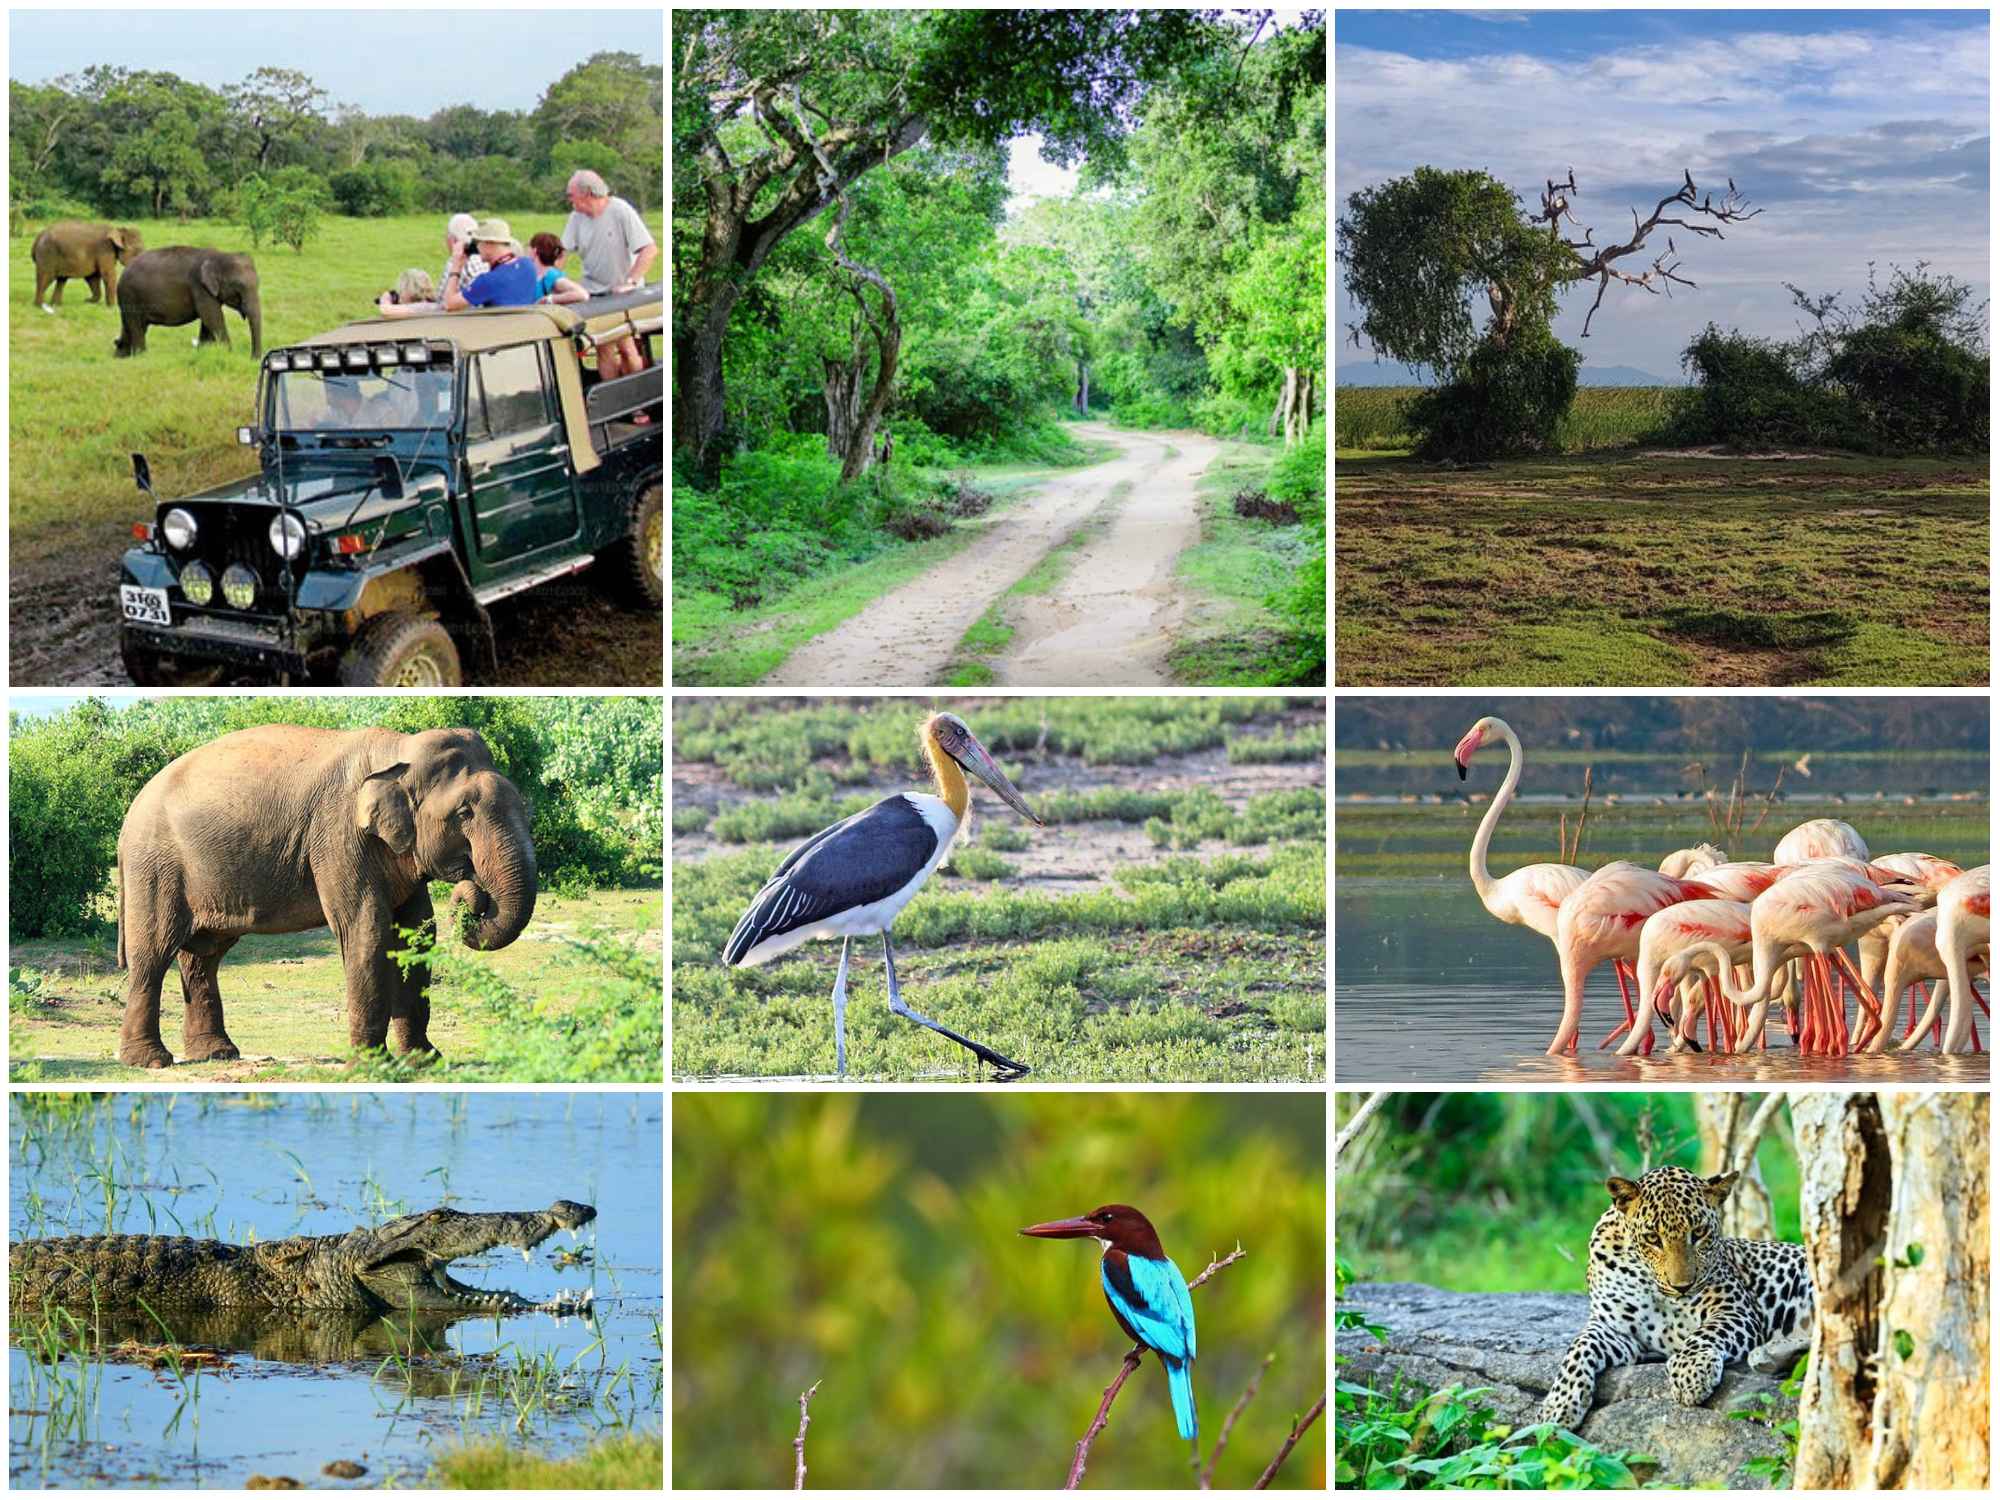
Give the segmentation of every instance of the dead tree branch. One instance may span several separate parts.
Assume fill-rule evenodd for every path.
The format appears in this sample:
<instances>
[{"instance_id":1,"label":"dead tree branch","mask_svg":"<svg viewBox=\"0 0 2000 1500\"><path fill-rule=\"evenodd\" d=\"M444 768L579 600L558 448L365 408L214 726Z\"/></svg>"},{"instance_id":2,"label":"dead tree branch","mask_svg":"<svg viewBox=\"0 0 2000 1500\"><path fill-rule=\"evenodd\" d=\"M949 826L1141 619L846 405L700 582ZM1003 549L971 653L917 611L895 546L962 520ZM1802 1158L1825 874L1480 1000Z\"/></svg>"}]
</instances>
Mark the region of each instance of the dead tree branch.
<instances>
[{"instance_id":1,"label":"dead tree branch","mask_svg":"<svg viewBox=\"0 0 2000 1500\"><path fill-rule=\"evenodd\" d=\"M813 1385L801 1393L799 1398L800 1422L794 1442L796 1461L794 1490L803 1490L807 1471L805 1452L806 1435L810 1420L808 1408L811 1397L816 1392L819 1381L815 1381Z\"/></svg>"},{"instance_id":2,"label":"dead tree branch","mask_svg":"<svg viewBox=\"0 0 2000 1500\"><path fill-rule=\"evenodd\" d=\"M1686 168L1682 187L1659 200L1651 214L1642 221L1635 207L1631 210L1634 226L1630 238L1621 243L1596 246L1592 229L1585 226L1581 240L1564 237L1563 223L1581 225L1571 205L1578 193L1572 168L1562 184L1547 178L1539 210L1529 222L1547 225L1551 238L1569 251L1575 262L1560 273L1564 281L1598 281L1598 291L1584 322L1582 337L1588 337L1591 321L1612 281L1670 296L1673 284L1695 289L1697 284L1680 273L1681 261L1671 233L1664 251L1655 255L1649 268L1641 273L1620 270L1613 262L1641 251L1653 231L1671 225L1702 237L1723 239L1723 226L1740 223L1763 212L1746 206L1748 201L1731 180L1719 204L1711 192L1701 193ZM1689 218L1668 213L1676 207L1699 217Z\"/></svg>"},{"instance_id":3,"label":"dead tree branch","mask_svg":"<svg viewBox=\"0 0 2000 1500\"><path fill-rule=\"evenodd\" d=\"M1251 1378L1245 1390L1224 1421L1206 1467L1199 1477L1199 1487L1204 1490L1210 1489L1218 1461L1229 1440L1233 1427L1256 1393L1263 1378L1275 1360L1275 1352L1267 1353L1265 1359Z\"/></svg>"},{"instance_id":4,"label":"dead tree branch","mask_svg":"<svg viewBox=\"0 0 2000 1500\"><path fill-rule=\"evenodd\" d=\"M1105 1390L1096 1413L1086 1432L1076 1445L1073 1459L1064 1488L1070 1491L1078 1488L1084 1473L1091 1445L1108 1423L1109 1410L1119 1391L1131 1374L1137 1370L1147 1350L1146 1345L1138 1344L1128 1351L1119 1370ZM1189 1283L1190 1291L1200 1287L1214 1275L1248 1254L1240 1244L1228 1256L1212 1261L1204 1271Z\"/></svg>"},{"instance_id":5,"label":"dead tree branch","mask_svg":"<svg viewBox=\"0 0 2000 1500\"><path fill-rule=\"evenodd\" d=\"M1279 1450L1252 1487L1260 1490L1268 1487L1299 1439L1324 1411L1326 1399L1324 1392L1311 1409L1294 1426Z\"/></svg>"},{"instance_id":6,"label":"dead tree branch","mask_svg":"<svg viewBox=\"0 0 2000 1500\"><path fill-rule=\"evenodd\" d=\"M1333 1152L1336 1164L1340 1154L1370 1117L1387 1099L1388 1091L1376 1091L1366 1099L1336 1136Z\"/></svg>"}]
</instances>

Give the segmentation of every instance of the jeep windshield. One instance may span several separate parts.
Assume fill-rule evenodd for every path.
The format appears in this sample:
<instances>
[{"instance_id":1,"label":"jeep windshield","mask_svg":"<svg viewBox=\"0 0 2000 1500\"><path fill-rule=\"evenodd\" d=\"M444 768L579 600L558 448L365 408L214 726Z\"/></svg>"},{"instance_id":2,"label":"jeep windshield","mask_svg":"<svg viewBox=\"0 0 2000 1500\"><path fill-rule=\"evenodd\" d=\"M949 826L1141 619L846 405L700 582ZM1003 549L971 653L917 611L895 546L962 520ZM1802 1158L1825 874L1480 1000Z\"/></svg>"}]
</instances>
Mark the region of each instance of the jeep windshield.
<instances>
[{"instance_id":1,"label":"jeep windshield","mask_svg":"<svg viewBox=\"0 0 2000 1500\"><path fill-rule=\"evenodd\" d=\"M405 430L423 430L447 427L453 418L454 378L449 364L327 371L308 369L274 373L271 382L270 427L288 435L317 435L323 440Z\"/></svg>"}]
</instances>

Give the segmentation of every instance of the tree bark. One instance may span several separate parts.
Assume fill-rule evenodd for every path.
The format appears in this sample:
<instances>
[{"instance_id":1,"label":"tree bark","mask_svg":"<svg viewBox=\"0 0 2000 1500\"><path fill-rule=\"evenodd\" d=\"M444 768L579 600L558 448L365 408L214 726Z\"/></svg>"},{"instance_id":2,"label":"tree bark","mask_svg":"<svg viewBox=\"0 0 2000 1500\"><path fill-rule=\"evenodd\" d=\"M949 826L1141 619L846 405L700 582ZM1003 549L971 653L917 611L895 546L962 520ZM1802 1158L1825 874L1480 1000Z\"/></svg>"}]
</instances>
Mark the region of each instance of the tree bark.
<instances>
[{"instance_id":1,"label":"tree bark","mask_svg":"<svg viewBox=\"0 0 2000 1500\"><path fill-rule=\"evenodd\" d=\"M1881 1307L1873 1440L1865 1483L1873 1489L1988 1489L1990 1476L1988 1095L1968 1092L1894 1092L1879 1096L1894 1188L1888 1212L1886 1291Z\"/></svg>"},{"instance_id":2,"label":"tree bark","mask_svg":"<svg viewBox=\"0 0 2000 1500\"><path fill-rule=\"evenodd\" d=\"M1887 1241L1892 1197L1892 1166L1883 1117L1875 1094L1795 1091L1788 1096L1798 1145L1801 1182L1801 1223L1814 1290L1816 1318L1800 1408L1795 1487L1802 1489L1853 1489L1867 1482L1881 1333L1880 1315L1884 1278L1881 1261Z\"/></svg>"},{"instance_id":3,"label":"tree bark","mask_svg":"<svg viewBox=\"0 0 2000 1500\"><path fill-rule=\"evenodd\" d=\"M1089 410L1089 367L1086 361L1078 360L1078 386L1074 401L1074 407L1079 414L1087 415Z\"/></svg>"},{"instance_id":4,"label":"tree bark","mask_svg":"<svg viewBox=\"0 0 2000 1500\"><path fill-rule=\"evenodd\" d=\"M1699 1091L1693 1095L1696 1122L1702 1149L1702 1172L1707 1175L1729 1172L1741 1153L1742 1138L1756 1108L1756 1097L1741 1092ZM1753 1151L1721 1211L1721 1232L1733 1238L1773 1240L1776 1236L1770 1196Z\"/></svg>"}]
</instances>

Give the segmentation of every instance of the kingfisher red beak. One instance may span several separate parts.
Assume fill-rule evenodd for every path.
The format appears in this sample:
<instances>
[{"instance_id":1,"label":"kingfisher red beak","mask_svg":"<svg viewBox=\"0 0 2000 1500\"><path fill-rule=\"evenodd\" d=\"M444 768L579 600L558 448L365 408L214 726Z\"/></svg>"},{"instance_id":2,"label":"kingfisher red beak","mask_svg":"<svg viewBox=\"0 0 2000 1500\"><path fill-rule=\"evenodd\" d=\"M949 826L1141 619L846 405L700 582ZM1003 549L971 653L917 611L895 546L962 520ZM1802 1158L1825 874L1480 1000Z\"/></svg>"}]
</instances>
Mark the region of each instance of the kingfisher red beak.
<instances>
[{"instance_id":1,"label":"kingfisher red beak","mask_svg":"<svg viewBox=\"0 0 2000 1500\"><path fill-rule=\"evenodd\" d=\"M973 737L968 734L961 764L987 785L1009 805L1023 816L1038 826L1045 826L1042 820L1034 814L1025 800L983 746Z\"/></svg>"},{"instance_id":2,"label":"kingfisher red beak","mask_svg":"<svg viewBox=\"0 0 2000 1500\"><path fill-rule=\"evenodd\" d=\"M1051 1238L1096 1238L1103 1232L1102 1227L1085 1218L1073 1218L1037 1224L1021 1229L1019 1233L1027 1236Z\"/></svg>"}]
</instances>

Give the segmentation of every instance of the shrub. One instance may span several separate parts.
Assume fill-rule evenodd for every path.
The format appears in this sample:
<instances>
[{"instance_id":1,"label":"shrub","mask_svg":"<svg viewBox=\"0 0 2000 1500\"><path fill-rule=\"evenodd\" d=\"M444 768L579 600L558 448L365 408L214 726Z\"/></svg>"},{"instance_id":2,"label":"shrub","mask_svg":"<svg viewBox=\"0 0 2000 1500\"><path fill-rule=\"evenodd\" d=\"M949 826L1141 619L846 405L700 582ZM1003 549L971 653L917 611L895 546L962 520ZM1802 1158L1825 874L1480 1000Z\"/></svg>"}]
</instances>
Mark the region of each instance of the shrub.
<instances>
[{"instance_id":1,"label":"shrub","mask_svg":"<svg viewBox=\"0 0 2000 1500\"><path fill-rule=\"evenodd\" d=\"M1486 343L1473 350L1457 380L1420 393L1407 404L1407 423L1419 435L1418 454L1429 459L1473 460L1545 452L1555 447L1558 428L1575 398L1581 356L1543 330L1523 329L1505 346Z\"/></svg>"},{"instance_id":2,"label":"shrub","mask_svg":"<svg viewBox=\"0 0 2000 1500\"><path fill-rule=\"evenodd\" d=\"M1280 525L1298 524L1299 516L1295 506L1271 499L1264 491L1247 487L1237 492L1232 501L1235 514L1244 518L1261 520Z\"/></svg>"}]
</instances>

